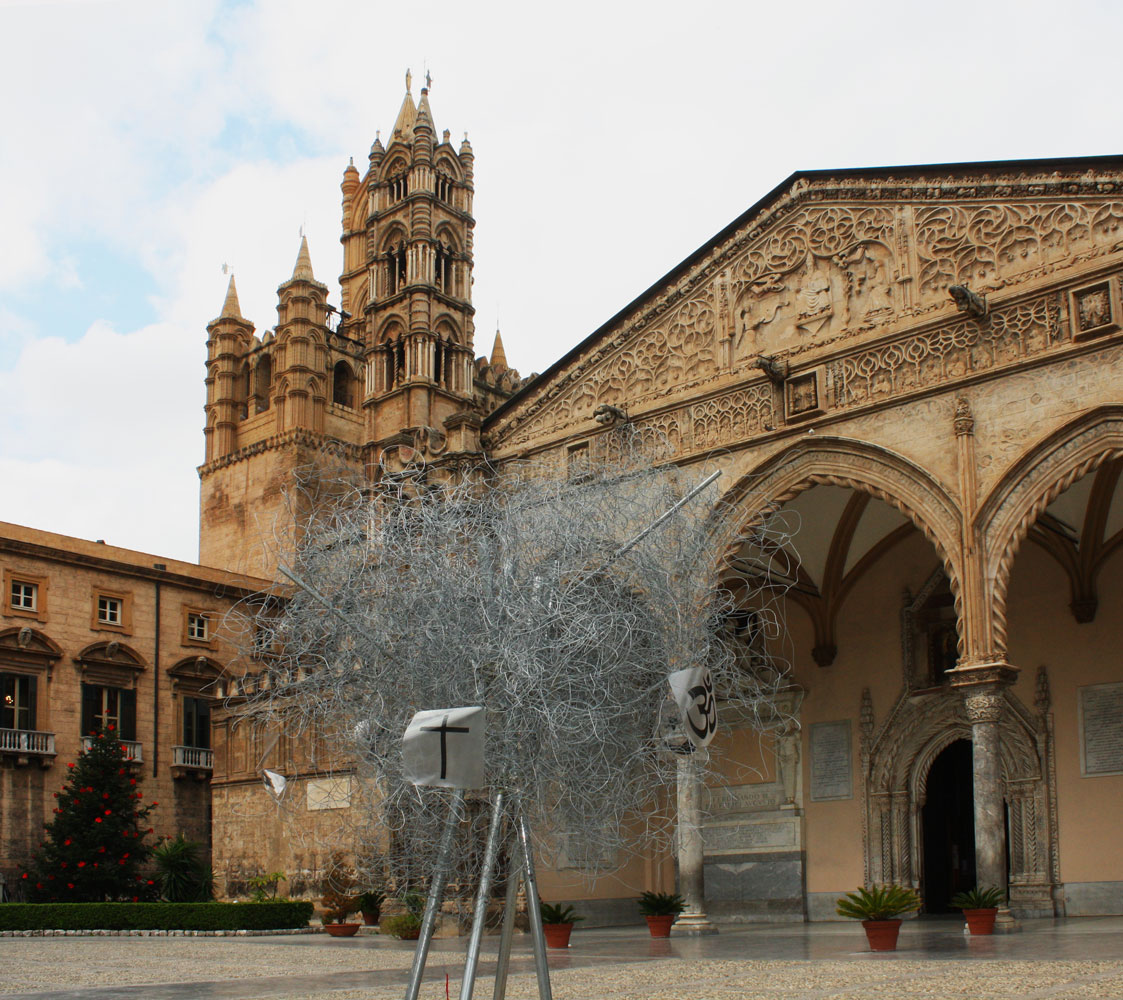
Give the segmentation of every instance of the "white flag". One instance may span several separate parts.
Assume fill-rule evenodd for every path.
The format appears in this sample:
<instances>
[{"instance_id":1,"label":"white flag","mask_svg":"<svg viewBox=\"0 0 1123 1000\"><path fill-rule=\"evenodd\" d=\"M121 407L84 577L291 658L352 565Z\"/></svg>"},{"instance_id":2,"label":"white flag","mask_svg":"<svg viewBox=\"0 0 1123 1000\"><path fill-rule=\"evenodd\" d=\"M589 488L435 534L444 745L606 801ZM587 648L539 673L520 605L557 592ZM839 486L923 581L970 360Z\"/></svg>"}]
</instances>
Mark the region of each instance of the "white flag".
<instances>
[{"instance_id":1,"label":"white flag","mask_svg":"<svg viewBox=\"0 0 1123 1000\"><path fill-rule=\"evenodd\" d=\"M485 787L484 744L486 710L481 706L422 711L415 714L407 727L403 739L403 764L405 777L416 785L471 789Z\"/></svg>"},{"instance_id":2,"label":"white flag","mask_svg":"<svg viewBox=\"0 0 1123 1000\"><path fill-rule=\"evenodd\" d=\"M668 680L674 699L682 714L684 733L698 749L707 746L714 736L717 726L717 713L712 676L708 668L697 667L677 671L668 676Z\"/></svg>"}]
</instances>

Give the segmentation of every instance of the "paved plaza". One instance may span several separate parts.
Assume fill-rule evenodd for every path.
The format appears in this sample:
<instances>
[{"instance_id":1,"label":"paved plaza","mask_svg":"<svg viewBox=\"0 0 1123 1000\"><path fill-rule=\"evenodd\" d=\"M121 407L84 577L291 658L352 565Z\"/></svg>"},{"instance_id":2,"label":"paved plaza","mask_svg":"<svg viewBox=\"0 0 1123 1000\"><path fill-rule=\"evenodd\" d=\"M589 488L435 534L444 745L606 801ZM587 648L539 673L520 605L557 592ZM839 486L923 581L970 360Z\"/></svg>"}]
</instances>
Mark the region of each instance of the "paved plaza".
<instances>
[{"instance_id":1,"label":"paved plaza","mask_svg":"<svg viewBox=\"0 0 1123 1000\"><path fill-rule=\"evenodd\" d=\"M642 928L578 930L568 951L549 954L556 1000L724 1000L742 998L847 1000L851 998L1020 998L1123 998L1123 917L1024 921L1021 933L985 938L965 937L957 920L919 920L905 923L897 953L869 954L857 923L724 927L720 936L653 941ZM6 1000L161 1000L281 998L285 1000L379 1000L402 997L413 945L370 934L349 940L308 935L213 938L137 937L41 937L0 939L0 992ZM458 994L465 939L435 941L421 994L422 1000L440 1000ZM518 937L506 996L516 1000L538 996L527 936ZM492 996L496 938L488 938L475 996L483 1000Z\"/></svg>"}]
</instances>

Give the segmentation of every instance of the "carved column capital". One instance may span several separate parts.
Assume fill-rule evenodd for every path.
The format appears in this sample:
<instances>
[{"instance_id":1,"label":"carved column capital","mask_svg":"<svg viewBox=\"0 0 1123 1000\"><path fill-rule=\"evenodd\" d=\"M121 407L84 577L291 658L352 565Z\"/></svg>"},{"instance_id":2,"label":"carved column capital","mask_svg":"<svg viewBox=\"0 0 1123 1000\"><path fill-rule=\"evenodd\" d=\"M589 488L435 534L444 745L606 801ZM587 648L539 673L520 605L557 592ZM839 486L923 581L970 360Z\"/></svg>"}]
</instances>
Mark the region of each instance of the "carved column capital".
<instances>
[{"instance_id":1,"label":"carved column capital","mask_svg":"<svg viewBox=\"0 0 1123 1000\"><path fill-rule=\"evenodd\" d=\"M1002 719L1004 704L1004 698L999 688L991 689L971 689L965 694L964 701L965 708L968 719L972 724L992 722L997 723Z\"/></svg>"},{"instance_id":2,"label":"carved column capital","mask_svg":"<svg viewBox=\"0 0 1123 1000\"><path fill-rule=\"evenodd\" d=\"M973 435L975 421L968 400L964 397L958 397L955 404L954 423L955 433L957 437Z\"/></svg>"}]
</instances>

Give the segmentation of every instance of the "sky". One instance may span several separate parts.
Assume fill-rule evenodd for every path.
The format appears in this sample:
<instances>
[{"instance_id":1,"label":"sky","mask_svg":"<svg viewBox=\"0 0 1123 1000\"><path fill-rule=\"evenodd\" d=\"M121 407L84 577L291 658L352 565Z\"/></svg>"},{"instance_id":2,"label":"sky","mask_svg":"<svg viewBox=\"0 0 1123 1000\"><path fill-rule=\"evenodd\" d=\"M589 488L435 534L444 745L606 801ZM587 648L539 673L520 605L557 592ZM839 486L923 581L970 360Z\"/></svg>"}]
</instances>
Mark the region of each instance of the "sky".
<instances>
[{"instance_id":1,"label":"sky","mask_svg":"<svg viewBox=\"0 0 1123 1000\"><path fill-rule=\"evenodd\" d=\"M0 141L0 519L193 562L198 546L198 475L203 453L206 324L221 311L229 268L236 276L242 310L261 334L276 323L276 287L291 274L302 230L308 236L314 269L338 304L340 179L351 156L362 171L376 130L390 133L412 68L415 98L427 69L436 129L470 137L476 158L475 259L476 354L487 354L498 324L510 364L526 375L546 368L795 170L1117 153L1121 133L1117 44L1123 32L1123 6L1115 2L880 2L585 2L559 4L308 0L0 0L2 122Z\"/></svg>"}]
</instances>

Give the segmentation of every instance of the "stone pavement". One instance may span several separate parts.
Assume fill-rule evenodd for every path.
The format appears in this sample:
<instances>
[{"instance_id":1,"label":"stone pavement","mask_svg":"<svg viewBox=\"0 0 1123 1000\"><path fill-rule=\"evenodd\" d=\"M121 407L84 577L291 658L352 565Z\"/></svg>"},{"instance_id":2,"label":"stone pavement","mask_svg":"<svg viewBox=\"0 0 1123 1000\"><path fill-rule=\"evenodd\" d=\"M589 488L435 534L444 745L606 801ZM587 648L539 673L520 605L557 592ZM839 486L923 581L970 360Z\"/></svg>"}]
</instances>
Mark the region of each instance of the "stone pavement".
<instances>
[{"instance_id":1,"label":"stone pavement","mask_svg":"<svg viewBox=\"0 0 1123 1000\"><path fill-rule=\"evenodd\" d=\"M718 937L656 941L641 927L576 931L568 952L550 952L551 978L557 1000L724 1000L735 998L845 1000L852 998L961 998L1067 1000L1123 997L1123 917L1024 921L1022 933L988 938L964 937L958 920L920 920L905 923L897 953L869 954L860 926L851 923L727 926ZM109 938L87 937L11 938L0 940L0 994L6 1000L326 1000L396 1000L403 995L413 945L371 935L342 941L317 934L282 937L212 938ZM447 973L450 996L458 997L464 939L434 941L421 994L423 1000L444 998ZM514 1000L531 1000L538 995L527 936L518 937L506 996ZM488 938L475 997L491 998L496 939Z\"/></svg>"}]
</instances>

